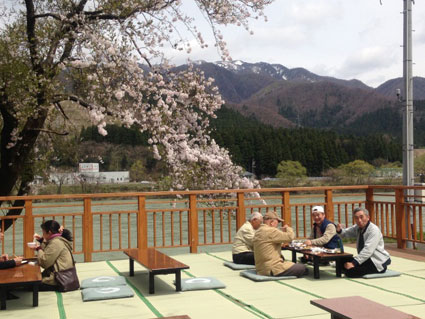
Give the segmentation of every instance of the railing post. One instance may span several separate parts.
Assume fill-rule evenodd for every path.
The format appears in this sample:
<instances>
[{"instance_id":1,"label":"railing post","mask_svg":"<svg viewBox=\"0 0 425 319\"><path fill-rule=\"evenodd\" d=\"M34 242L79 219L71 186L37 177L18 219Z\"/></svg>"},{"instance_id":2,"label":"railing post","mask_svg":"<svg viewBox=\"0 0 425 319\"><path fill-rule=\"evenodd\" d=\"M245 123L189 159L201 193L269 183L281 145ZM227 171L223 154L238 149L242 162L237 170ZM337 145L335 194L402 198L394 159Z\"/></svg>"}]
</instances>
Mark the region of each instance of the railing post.
<instances>
[{"instance_id":1,"label":"railing post","mask_svg":"<svg viewBox=\"0 0 425 319\"><path fill-rule=\"evenodd\" d=\"M93 241L93 219L91 209L91 198L84 198L84 204L83 227L83 238L84 258L84 262L88 262L92 261Z\"/></svg>"},{"instance_id":2,"label":"railing post","mask_svg":"<svg viewBox=\"0 0 425 319\"><path fill-rule=\"evenodd\" d=\"M290 193L289 191L285 191L283 192L282 193L282 198L283 210L283 214L282 218L284 219L285 223L289 225L290 227L292 224L291 216L290 199Z\"/></svg>"},{"instance_id":3,"label":"railing post","mask_svg":"<svg viewBox=\"0 0 425 319\"><path fill-rule=\"evenodd\" d=\"M405 209L404 194L404 190L402 189L397 189L395 190L396 210L396 217L397 247L402 249L406 248L406 221L405 216L406 212Z\"/></svg>"},{"instance_id":4,"label":"railing post","mask_svg":"<svg viewBox=\"0 0 425 319\"><path fill-rule=\"evenodd\" d=\"M243 192L238 192L237 195L237 208L236 221L236 225L237 231L246 221L246 215L245 204L244 200L245 200Z\"/></svg>"},{"instance_id":5,"label":"railing post","mask_svg":"<svg viewBox=\"0 0 425 319\"><path fill-rule=\"evenodd\" d=\"M138 196L138 204L137 225L137 245L138 249L147 249L148 245L148 229L147 225L148 225L147 219L146 208L146 200L145 196Z\"/></svg>"},{"instance_id":6,"label":"railing post","mask_svg":"<svg viewBox=\"0 0 425 319\"><path fill-rule=\"evenodd\" d=\"M197 253L198 243L199 243L198 222L198 216L197 212L196 195L194 194L190 194L189 197L189 237L190 253Z\"/></svg>"},{"instance_id":7,"label":"railing post","mask_svg":"<svg viewBox=\"0 0 425 319\"><path fill-rule=\"evenodd\" d=\"M374 224L375 222L375 214L374 195L374 189L369 187L366 191L366 208L369 212L370 219Z\"/></svg>"},{"instance_id":8,"label":"railing post","mask_svg":"<svg viewBox=\"0 0 425 319\"><path fill-rule=\"evenodd\" d=\"M33 240L34 228L34 222L32 212L32 200L25 200L25 206L24 227L24 234L23 247L24 257L27 258L31 258L34 256L34 252L27 245L28 242L32 242Z\"/></svg>"},{"instance_id":9,"label":"railing post","mask_svg":"<svg viewBox=\"0 0 425 319\"><path fill-rule=\"evenodd\" d=\"M335 219L334 214L333 194L333 193L332 189L326 189L325 192L325 198L326 206L325 208L326 218L331 221L334 222Z\"/></svg>"}]
</instances>

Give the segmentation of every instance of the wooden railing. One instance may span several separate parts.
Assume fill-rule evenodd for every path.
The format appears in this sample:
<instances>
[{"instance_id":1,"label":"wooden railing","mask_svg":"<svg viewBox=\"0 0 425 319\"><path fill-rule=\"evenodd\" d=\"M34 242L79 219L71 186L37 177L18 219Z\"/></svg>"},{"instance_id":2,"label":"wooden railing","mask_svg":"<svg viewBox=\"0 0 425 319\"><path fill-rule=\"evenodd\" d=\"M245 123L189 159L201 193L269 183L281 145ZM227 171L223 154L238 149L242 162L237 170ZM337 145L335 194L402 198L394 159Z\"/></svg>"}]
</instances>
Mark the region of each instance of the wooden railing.
<instances>
[{"instance_id":1,"label":"wooden railing","mask_svg":"<svg viewBox=\"0 0 425 319\"><path fill-rule=\"evenodd\" d=\"M192 252L198 252L198 246L230 244L237 230L246 220L248 215L256 210L262 213L272 210L277 212L290 225L294 228L297 237L304 238L309 236L312 224L311 209L314 205L324 205L328 219L337 223L353 225L352 211L357 207L367 207L372 221L380 227L385 237L396 239L399 248L405 248L407 242L424 243L424 220L423 211L425 204L412 200L425 199L419 196L406 195L406 188L401 186L340 186L338 187L315 187L245 190L226 190L97 194L25 196L0 197L3 202L0 224L3 230L10 223L0 250L12 254L22 254L29 258L33 253L25 244L32 241L34 232L40 232L39 226L44 220L55 219L71 231L74 237L73 246L74 253L83 255L85 261L91 261L93 254L113 252L135 247L155 247L159 248L176 247L187 247ZM24 201L24 207L13 207L12 202L18 199ZM22 209L22 214L5 216L7 212ZM425 189L422 187L413 187L417 189Z\"/></svg>"}]
</instances>

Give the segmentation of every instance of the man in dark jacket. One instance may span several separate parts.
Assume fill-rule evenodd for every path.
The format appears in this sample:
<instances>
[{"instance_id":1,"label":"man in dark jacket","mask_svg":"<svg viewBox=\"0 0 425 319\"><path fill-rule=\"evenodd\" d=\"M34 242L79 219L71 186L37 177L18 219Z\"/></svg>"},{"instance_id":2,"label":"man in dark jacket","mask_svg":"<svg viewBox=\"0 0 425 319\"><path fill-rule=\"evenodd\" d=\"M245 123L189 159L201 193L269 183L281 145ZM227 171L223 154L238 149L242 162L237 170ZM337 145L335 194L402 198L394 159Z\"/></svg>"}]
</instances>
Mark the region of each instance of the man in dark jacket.
<instances>
[{"instance_id":1,"label":"man in dark jacket","mask_svg":"<svg viewBox=\"0 0 425 319\"><path fill-rule=\"evenodd\" d=\"M22 258L20 257L16 257L13 259L8 260L8 256L7 254L3 254L0 258L0 269L1 269L11 268L21 264ZM0 228L0 242L3 240L4 236L4 235Z\"/></svg>"},{"instance_id":2,"label":"man in dark jacket","mask_svg":"<svg viewBox=\"0 0 425 319\"><path fill-rule=\"evenodd\" d=\"M310 238L304 243L309 246L312 245L319 246L331 249L337 248L341 248L341 241L336 231L336 227L330 220L326 219L324 209L322 206L314 206L312 209L312 216L314 223L311 233Z\"/></svg>"}]
</instances>

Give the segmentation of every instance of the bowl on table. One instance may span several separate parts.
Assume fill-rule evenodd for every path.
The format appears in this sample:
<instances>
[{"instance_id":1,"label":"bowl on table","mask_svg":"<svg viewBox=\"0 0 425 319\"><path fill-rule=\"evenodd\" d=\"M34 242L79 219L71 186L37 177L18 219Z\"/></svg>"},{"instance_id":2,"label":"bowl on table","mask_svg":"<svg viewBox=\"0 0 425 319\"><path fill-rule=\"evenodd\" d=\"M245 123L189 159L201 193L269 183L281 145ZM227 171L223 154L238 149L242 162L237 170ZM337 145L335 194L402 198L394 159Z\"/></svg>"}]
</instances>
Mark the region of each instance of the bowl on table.
<instances>
[{"instance_id":1,"label":"bowl on table","mask_svg":"<svg viewBox=\"0 0 425 319\"><path fill-rule=\"evenodd\" d=\"M27 245L29 248L36 248L37 247L37 243L33 242L28 242Z\"/></svg>"}]
</instances>

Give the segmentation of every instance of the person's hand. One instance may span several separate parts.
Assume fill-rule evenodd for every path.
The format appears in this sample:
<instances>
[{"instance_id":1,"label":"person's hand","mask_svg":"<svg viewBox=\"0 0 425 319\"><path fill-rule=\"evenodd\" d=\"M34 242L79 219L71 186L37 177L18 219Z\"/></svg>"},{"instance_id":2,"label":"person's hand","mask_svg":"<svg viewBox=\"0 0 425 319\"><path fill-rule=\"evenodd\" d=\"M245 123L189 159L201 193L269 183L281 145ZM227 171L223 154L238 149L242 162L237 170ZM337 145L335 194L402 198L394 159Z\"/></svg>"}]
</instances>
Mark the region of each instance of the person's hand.
<instances>
[{"instance_id":1,"label":"person's hand","mask_svg":"<svg viewBox=\"0 0 425 319\"><path fill-rule=\"evenodd\" d=\"M351 262L347 262L344 264L344 268L347 269L347 270L355 267L353 263Z\"/></svg>"},{"instance_id":2,"label":"person's hand","mask_svg":"<svg viewBox=\"0 0 425 319\"><path fill-rule=\"evenodd\" d=\"M20 265L23 259L22 257L17 256L12 260L14 260L16 265Z\"/></svg>"},{"instance_id":3,"label":"person's hand","mask_svg":"<svg viewBox=\"0 0 425 319\"><path fill-rule=\"evenodd\" d=\"M63 225L61 225L59 229L59 233L62 233L64 229Z\"/></svg>"},{"instance_id":4,"label":"person's hand","mask_svg":"<svg viewBox=\"0 0 425 319\"><path fill-rule=\"evenodd\" d=\"M289 227L286 223L285 225L281 227L281 231L286 232L288 227Z\"/></svg>"},{"instance_id":5,"label":"person's hand","mask_svg":"<svg viewBox=\"0 0 425 319\"><path fill-rule=\"evenodd\" d=\"M35 233L34 232L33 238L37 240L37 241L41 239L42 238L39 234Z\"/></svg>"},{"instance_id":6,"label":"person's hand","mask_svg":"<svg viewBox=\"0 0 425 319\"><path fill-rule=\"evenodd\" d=\"M344 227L344 225L340 224L339 223L336 227L336 231L339 232L341 232Z\"/></svg>"},{"instance_id":7,"label":"person's hand","mask_svg":"<svg viewBox=\"0 0 425 319\"><path fill-rule=\"evenodd\" d=\"M3 261L7 261L8 259L8 254L2 254L1 257L2 262Z\"/></svg>"},{"instance_id":8,"label":"person's hand","mask_svg":"<svg viewBox=\"0 0 425 319\"><path fill-rule=\"evenodd\" d=\"M307 240L303 243L307 246L311 246L312 244L311 240Z\"/></svg>"}]
</instances>

